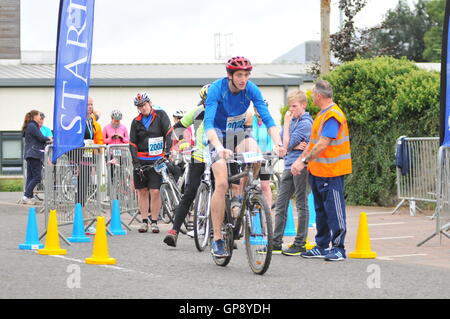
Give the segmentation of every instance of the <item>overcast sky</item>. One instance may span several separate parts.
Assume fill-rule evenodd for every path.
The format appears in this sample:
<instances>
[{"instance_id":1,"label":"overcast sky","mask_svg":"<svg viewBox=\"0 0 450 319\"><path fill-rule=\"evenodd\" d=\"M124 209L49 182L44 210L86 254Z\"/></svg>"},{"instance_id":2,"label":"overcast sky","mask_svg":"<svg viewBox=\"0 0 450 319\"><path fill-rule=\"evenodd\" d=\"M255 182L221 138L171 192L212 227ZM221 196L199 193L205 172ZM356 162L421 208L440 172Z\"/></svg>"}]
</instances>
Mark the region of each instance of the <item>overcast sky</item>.
<instances>
[{"instance_id":1,"label":"overcast sky","mask_svg":"<svg viewBox=\"0 0 450 319\"><path fill-rule=\"evenodd\" d=\"M128 0L124 1L112 0L95 0L95 9L92 63L153 63L224 62L215 60L214 33L232 33L231 55L242 55L250 58L253 63L269 63L304 41L320 39L320 0ZM21 0L21 50L34 50L55 51L57 22L59 0ZM380 22L387 10L396 6L399 0L367 0L367 6L355 17L358 27L373 26ZM335 32L339 25L338 0L332 0L331 19L331 33Z\"/></svg>"}]
</instances>

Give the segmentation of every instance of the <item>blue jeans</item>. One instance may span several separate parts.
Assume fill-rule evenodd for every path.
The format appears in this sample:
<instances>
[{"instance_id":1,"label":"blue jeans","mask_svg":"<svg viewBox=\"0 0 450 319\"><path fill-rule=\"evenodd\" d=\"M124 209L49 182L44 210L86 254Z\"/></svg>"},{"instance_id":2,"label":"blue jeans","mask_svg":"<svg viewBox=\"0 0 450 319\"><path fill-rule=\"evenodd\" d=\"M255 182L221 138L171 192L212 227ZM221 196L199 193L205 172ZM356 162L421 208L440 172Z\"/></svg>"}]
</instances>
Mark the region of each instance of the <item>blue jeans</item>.
<instances>
[{"instance_id":1,"label":"blue jeans","mask_svg":"<svg viewBox=\"0 0 450 319\"><path fill-rule=\"evenodd\" d=\"M309 181L314 198L314 202L316 214L316 229L317 231L315 241L318 246L325 249L329 247L331 242L332 247L344 249L344 243L346 232L346 217L344 193L344 176L323 178L325 177L317 177L310 174L309 177Z\"/></svg>"},{"instance_id":2,"label":"blue jeans","mask_svg":"<svg viewBox=\"0 0 450 319\"><path fill-rule=\"evenodd\" d=\"M24 195L28 198L34 198L33 191L37 184L41 183L42 173L42 163L40 159L31 158L27 158L26 160L27 164L27 176L25 190Z\"/></svg>"}]
</instances>

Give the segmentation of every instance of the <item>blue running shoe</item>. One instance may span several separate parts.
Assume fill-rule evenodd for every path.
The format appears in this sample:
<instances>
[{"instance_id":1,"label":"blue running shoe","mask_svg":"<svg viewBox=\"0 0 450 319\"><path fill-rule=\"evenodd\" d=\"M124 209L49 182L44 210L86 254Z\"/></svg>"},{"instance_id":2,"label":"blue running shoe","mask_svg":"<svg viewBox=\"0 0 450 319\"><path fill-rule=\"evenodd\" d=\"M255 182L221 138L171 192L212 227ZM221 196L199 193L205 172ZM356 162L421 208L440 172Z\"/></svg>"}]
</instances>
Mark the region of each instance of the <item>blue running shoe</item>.
<instances>
[{"instance_id":1,"label":"blue running shoe","mask_svg":"<svg viewBox=\"0 0 450 319\"><path fill-rule=\"evenodd\" d=\"M228 256L228 254L225 249L225 243L221 238L220 240L214 241L213 241L212 245L212 249L211 251L214 256L218 258L224 258Z\"/></svg>"},{"instance_id":2,"label":"blue running shoe","mask_svg":"<svg viewBox=\"0 0 450 319\"><path fill-rule=\"evenodd\" d=\"M328 261L342 261L346 259L345 251L342 249L336 248L332 248L325 257L325 260Z\"/></svg>"},{"instance_id":3,"label":"blue running shoe","mask_svg":"<svg viewBox=\"0 0 450 319\"><path fill-rule=\"evenodd\" d=\"M306 258L321 258L323 259L328 254L328 250L320 247L318 246L316 246L310 250L301 253L300 256Z\"/></svg>"}]
</instances>

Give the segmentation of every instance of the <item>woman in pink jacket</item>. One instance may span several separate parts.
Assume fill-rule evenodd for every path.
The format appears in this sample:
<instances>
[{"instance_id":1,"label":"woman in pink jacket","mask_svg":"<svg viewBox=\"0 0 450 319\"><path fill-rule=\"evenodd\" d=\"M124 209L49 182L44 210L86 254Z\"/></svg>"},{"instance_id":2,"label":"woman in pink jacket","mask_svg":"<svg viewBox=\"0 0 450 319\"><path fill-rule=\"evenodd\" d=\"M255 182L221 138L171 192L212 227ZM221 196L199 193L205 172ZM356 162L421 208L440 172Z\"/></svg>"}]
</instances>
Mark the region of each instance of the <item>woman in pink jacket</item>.
<instances>
[{"instance_id":1,"label":"woman in pink jacket","mask_svg":"<svg viewBox=\"0 0 450 319\"><path fill-rule=\"evenodd\" d=\"M129 137L127 129L124 125L120 123L122 117L122 113L118 110L113 110L111 116L111 123L105 126L103 130L104 142L106 144L125 144L129 143Z\"/></svg>"}]
</instances>

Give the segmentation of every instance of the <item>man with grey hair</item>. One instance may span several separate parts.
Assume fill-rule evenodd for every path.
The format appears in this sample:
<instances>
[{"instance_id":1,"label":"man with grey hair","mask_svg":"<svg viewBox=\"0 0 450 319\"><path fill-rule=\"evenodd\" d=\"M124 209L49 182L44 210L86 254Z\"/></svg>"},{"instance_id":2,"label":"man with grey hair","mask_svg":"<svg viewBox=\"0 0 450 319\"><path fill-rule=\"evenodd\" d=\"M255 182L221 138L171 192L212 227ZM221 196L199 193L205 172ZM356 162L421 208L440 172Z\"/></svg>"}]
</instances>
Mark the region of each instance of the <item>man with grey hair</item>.
<instances>
[{"instance_id":1,"label":"man with grey hair","mask_svg":"<svg viewBox=\"0 0 450 319\"><path fill-rule=\"evenodd\" d=\"M344 192L344 176L352 172L352 167L349 132L346 118L343 112L333 101L333 91L330 83L324 80L319 80L313 88L313 101L321 110L317 115L313 123L311 138L304 152L292 165L291 170L294 176L299 175L304 168L308 166L309 180L314 198L314 202L316 213L316 224L317 232L315 237L316 247L300 255L305 258L323 258L330 261L340 261L346 258L344 243L346 232L346 218Z\"/></svg>"}]
</instances>

